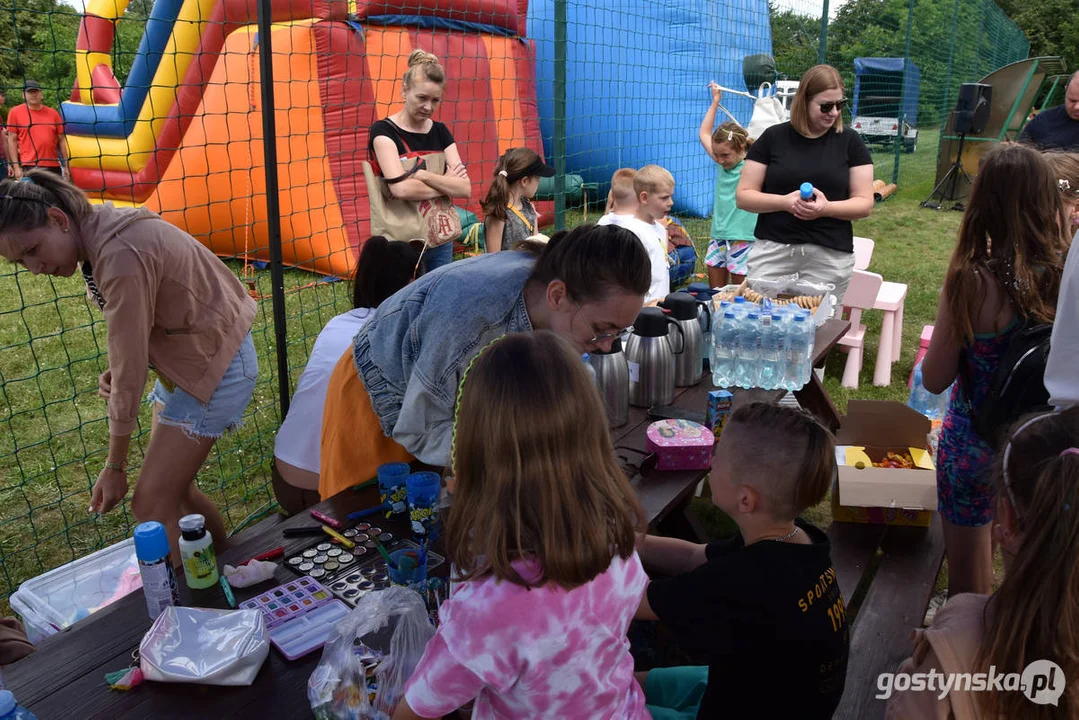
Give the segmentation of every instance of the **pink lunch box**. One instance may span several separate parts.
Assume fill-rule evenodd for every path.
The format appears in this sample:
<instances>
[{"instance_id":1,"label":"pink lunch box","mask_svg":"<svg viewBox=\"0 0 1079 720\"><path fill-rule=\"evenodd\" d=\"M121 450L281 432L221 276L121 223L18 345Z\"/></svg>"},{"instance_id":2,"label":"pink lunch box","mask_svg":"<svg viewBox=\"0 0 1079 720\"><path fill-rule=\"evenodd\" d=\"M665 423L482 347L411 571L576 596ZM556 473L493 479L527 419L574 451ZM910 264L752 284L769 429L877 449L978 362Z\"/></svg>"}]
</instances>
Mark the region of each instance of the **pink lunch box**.
<instances>
[{"instance_id":1,"label":"pink lunch box","mask_svg":"<svg viewBox=\"0 0 1079 720\"><path fill-rule=\"evenodd\" d=\"M652 423L647 430L647 446L649 451L657 456L656 469L663 471L708 469L711 463L712 449L715 439L714 434L703 425L686 420L676 419L667 419Z\"/></svg>"}]
</instances>

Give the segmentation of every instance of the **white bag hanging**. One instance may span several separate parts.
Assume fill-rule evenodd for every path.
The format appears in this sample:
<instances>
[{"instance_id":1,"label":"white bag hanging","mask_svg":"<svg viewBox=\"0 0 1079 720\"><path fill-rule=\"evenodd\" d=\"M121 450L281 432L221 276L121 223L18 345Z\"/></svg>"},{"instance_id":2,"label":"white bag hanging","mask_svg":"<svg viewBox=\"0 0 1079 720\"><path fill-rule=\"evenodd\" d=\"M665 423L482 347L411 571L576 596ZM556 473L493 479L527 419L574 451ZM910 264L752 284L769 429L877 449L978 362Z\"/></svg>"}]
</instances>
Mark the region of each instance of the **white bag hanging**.
<instances>
[{"instance_id":1,"label":"white bag hanging","mask_svg":"<svg viewBox=\"0 0 1079 720\"><path fill-rule=\"evenodd\" d=\"M756 139L760 137L766 129L774 125L787 121L789 116L781 100L771 92L772 87L769 83L765 83L760 86L756 95L726 88L721 88L724 93L729 93L749 98L754 101L753 111L747 131L750 138ZM720 105L720 109L733 121L739 122L727 109Z\"/></svg>"}]
</instances>

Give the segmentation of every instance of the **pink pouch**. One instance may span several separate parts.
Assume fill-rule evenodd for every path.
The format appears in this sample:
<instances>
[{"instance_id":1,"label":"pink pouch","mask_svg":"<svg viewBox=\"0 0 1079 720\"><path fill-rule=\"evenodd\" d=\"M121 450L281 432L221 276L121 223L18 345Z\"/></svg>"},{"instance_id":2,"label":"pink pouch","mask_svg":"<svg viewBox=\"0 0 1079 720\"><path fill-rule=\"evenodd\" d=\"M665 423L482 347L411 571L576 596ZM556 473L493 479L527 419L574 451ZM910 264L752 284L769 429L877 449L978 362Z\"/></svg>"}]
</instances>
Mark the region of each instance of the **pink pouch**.
<instances>
[{"instance_id":1,"label":"pink pouch","mask_svg":"<svg viewBox=\"0 0 1079 720\"><path fill-rule=\"evenodd\" d=\"M714 434L703 425L686 420L676 419L667 419L652 423L646 431L648 451L656 454L656 469L661 471L684 470L699 470L709 468L711 463L712 447L715 441Z\"/></svg>"}]
</instances>

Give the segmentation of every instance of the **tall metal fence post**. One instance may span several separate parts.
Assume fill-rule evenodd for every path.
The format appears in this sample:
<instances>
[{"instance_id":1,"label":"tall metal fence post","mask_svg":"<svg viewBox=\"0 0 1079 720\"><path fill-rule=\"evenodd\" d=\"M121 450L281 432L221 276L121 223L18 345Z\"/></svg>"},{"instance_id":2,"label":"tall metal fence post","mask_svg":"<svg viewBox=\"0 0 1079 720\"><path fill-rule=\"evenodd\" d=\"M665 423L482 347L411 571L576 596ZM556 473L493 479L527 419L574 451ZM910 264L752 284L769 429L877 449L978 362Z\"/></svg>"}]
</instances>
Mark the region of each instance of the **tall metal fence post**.
<instances>
[{"instance_id":1,"label":"tall metal fence post","mask_svg":"<svg viewBox=\"0 0 1079 720\"><path fill-rule=\"evenodd\" d=\"M943 134L949 115L947 110L951 105L953 93L951 86L952 81L955 50L957 39L958 21L960 6L960 0L955 0L953 12L953 21L951 31L951 41L950 45L944 86L943 99L938 108L941 116L941 134Z\"/></svg>"},{"instance_id":2,"label":"tall metal fence post","mask_svg":"<svg viewBox=\"0 0 1079 720\"><path fill-rule=\"evenodd\" d=\"M270 8L271 0L257 0L257 19L261 94L267 213L269 237L272 305L272 313L275 335L279 398L282 418L287 414L290 401L290 382L287 353L287 334L285 306L278 175L276 143L276 128Z\"/></svg>"},{"instance_id":3,"label":"tall metal fence post","mask_svg":"<svg viewBox=\"0 0 1079 720\"><path fill-rule=\"evenodd\" d=\"M892 179L892 184L897 184L899 179L900 159L904 141L904 126L906 122L906 107L908 90L906 79L911 61L912 25L913 21L915 0L908 0L908 13L905 42L904 63L897 128L897 135L894 144L894 157Z\"/></svg>"},{"instance_id":4,"label":"tall metal fence post","mask_svg":"<svg viewBox=\"0 0 1079 720\"><path fill-rule=\"evenodd\" d=\"M827 51L827 37L829 21L829 0L823 0L823 4L821 18L821 24L818 48L818 64L825 64Z\"/></svg>"},{"instance_id":5,"label":"tall metal fence post","mask_svg":"<svg viewBox=\"0 0 1079 720\"><path fill-rule=\"evenodd\" d=\"M565 218L566 200L565 196L566 152L566 136L567 132L566 119L567 106L566 102L567 76L567 31L568 27L567 0L555 0L554 5L554 134L553 140L555 176L555 228L559 230L565 228Z\"/></svg>"}]
</instances>

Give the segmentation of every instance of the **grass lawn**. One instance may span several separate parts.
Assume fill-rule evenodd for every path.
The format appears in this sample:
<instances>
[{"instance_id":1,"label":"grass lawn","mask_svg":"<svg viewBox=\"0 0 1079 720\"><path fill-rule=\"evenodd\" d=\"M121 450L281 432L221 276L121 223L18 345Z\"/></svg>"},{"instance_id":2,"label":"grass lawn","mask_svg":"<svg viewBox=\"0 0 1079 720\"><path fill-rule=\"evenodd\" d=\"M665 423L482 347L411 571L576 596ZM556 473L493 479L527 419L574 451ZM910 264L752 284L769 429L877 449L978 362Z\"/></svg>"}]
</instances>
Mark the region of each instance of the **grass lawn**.
<instances>
[{"instance_id":1,"label":"grass lawn","mask_svg":"<svg viewBox=\"0 0 1079 720\"><path fill-rule=\"evenodd\" d=\"M0 607L0 612L9 613L6 598L26 579L129 536L135 522L126 503L102 518L88 514L89 494L108 447L104 403L96 394L98 374L105 369L105 327L99 313L88 310L81 279L36 277L0 263ZM828 365L825 384L842 413L850 397L906 400L906 385L922 326L933 322L939 289L960 218L959 214L922 210L917 205L930 191L936 138L922 137L917 154L903 157L903 174L923 178L880 205L871 218L855 224L855 233L877 241L871 268L889 280L908 283L902 359L893 368L893 384L888 388L873 388L872 379L881 314L868 312L869 337L860 388L853 392L839 387L844 357L837 351ZM270 504L269 467L279 415L275 350L268 270L256 273L257 290L265 296L253 330L261 364L260 380L243 429L221 440L200 473L199 484L221 508L231 529ZM329 318L350 308L346 282L318 282L305 272L286 270L287 342L293 387L317 335ZM149 407L145 407L131 457L133 481L149 435ZM686 222L703 258L709 227L708 220L691 219ZM719 512L703 501L698 507L715 533L730 531ZM812 511L812 519L825 527L831 521L825 504ZM883 169L877 176L890 180L890 155L874 153ZM570 214L571 225L582 216ZM231 263L238 273L243 263Z\"/></svg>"}]
</instances>

